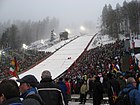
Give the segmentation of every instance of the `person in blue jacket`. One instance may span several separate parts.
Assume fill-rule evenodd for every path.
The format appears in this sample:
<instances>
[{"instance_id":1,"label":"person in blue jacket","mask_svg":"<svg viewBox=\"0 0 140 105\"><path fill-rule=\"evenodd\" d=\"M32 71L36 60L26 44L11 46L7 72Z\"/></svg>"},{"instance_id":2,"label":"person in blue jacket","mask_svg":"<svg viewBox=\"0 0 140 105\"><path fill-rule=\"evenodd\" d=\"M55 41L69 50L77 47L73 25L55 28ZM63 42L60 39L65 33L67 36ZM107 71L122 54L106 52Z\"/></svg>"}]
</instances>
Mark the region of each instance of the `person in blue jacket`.
<instances>
[{"instance_id":1,"label":"person in blue jacket","mask_svg":"<svg viewBox=\"0 0 140 105\"><path fill-rule=\"evenodd\" d=\"M67 90L67 87L63 80L63 78L59 78L58 85L62 92L64 99L66 105L68 105L68 100L67 102L66 96L67 92L66 94Z\"/></svg>"},{"instance_id":2,"label":"person in blue jacket","mask_svg":"<svg viewBox=\"0 0 140 105\"><path fill-rule=\"evenodd\" d=\"M23 105L44 105L44 102L38 92L37 87L38 83L39 83L37 79L34 75L25 75L23 78L15 80L20 83L20 84L19 88L21 93L20 97L23 98L23 102L22 100Z\"/></svg>"},{"instance_id":3,"label":"person in blue jacket","mask_svg":"<svg viewBox=\"0 0 140 105\"><path fill-rule=\"evenodd\" d=\"M127 80L127 84L126 87L120 92L126 92L127 93L130 89L129 96L131 104L132 105L140 105L140 93L137 89L136 86L137 88L137 83L135 79L133 77L129 77Z\"/></svg>"}]
</instances>

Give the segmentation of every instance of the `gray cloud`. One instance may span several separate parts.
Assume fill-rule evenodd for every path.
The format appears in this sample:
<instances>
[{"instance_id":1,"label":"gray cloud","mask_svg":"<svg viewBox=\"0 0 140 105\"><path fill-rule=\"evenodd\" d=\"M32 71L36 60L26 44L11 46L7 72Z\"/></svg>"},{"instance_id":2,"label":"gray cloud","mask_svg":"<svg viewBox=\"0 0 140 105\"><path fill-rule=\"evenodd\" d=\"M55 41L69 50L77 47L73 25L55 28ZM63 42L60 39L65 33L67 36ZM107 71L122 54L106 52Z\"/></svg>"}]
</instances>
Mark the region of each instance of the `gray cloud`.
<instances>
[{"instance_id":1,"label":"gray cloud","mask_svg":"<svg viewBox=\"0 0 140 105\"><path fill-rule=\"evenodd\" d=\"M117 2L118 3L122 4L123 0L1 0L0 3L0 22L10 20L14 20L18 19L23 20L41 20L47 16L54 17L58 18L62 24L66 25L70 24L75 23L79 24L85 21L92 21L95 23L96 23L98 18L101 14L102 9L105 4L109 4L110 3L114 8Z\"/></svg>"}]
</instances>

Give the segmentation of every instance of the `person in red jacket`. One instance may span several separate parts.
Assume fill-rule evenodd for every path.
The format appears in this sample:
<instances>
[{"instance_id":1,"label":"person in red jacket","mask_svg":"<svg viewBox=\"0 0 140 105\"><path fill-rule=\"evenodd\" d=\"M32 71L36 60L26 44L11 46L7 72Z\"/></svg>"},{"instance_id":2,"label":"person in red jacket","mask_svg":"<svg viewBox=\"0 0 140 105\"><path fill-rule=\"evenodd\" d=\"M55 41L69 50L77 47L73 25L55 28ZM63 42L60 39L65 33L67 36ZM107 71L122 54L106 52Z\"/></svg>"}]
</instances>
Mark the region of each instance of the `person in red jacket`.
<instances>
[{"instance_id":1,"label":"person in red jacket","mask_svg":"<svg viewBox=\"0 0 140 105\"><path fill-rule=\"evenodd\" d=\"M68 78L65 78L65 83L67 88L66 95L67 102L71 101L71 85Z\"/></svg>"}]
</instances>

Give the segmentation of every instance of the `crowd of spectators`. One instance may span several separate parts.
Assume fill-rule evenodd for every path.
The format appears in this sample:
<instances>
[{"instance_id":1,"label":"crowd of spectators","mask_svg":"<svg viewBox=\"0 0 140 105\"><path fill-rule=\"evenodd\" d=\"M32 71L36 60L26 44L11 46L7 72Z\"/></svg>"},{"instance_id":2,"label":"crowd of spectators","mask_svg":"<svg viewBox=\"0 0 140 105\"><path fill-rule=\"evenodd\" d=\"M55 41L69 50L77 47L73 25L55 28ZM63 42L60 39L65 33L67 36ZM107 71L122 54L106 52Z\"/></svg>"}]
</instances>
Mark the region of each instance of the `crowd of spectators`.
<instances>
[{"instance_id":1,"label":"crowd of spectators","mask_svg":"<svg viewBox=\"0 0 140 105\"><path fill-rule=\"evenodd\" d=\"M9 71L11 62L14 57L16 57L16 60L19 68L20 68L18 72L18 74L24 72L28 70L34 66L41 62L52 54L51 52L47 52L34 50L23 50L25 51L21 50L23 51L19 50L8 50L3 52L5 53L2 56L1 54L0 67L0 79L6 78L10 76Z\"/></svg>"},{"instance_id":2,"label":"crowd of spectators","mask_svg":"<svg viewBox=\"0 0 140 105\"><path fill-rule=\"evenodd\" d=\"M127 83L127 79L132 77L133 78L135 79L137 83L136 88L139 90L138 88L140 87L139 85L140 75L139 68L135 67L136 66L137 66L134 58L136 57L132 56L130 51L129 55L130 53L129 63L126 65L129 66L129 69L124 69L123 66L124 66L122 61L126 59L125 58L124 56L129 53L126 53L125 50L124 40L116 40L116 42L99 46L99 47L94 48L84 52L73 64L67 71L63 76L63 78L70 78L71 86L72 91L71 89L72 94L81 94L80 87L81 89L83 81L87 81L87 86L89 90L87 92L91 98L92 96L94 100L95 99L98 97L94 98L95 95L93 94L96 90L100 90L99 89L95 89L96 83L96 78L99 77L101 84L102 82L103 88L103 94L108 96L110 105L113 105L120 92L126 87ZM102 101L96 101L100 103ZM101 96L101 92L99 92L99 93ZM92 101L95 102L95 100Z\"/></svg>"},{"instance_id":3,"label":"crowd of spectators","mask_svg":"<svg viewBox=\"0 0 140 105\"><path fill-rule=\"evenodd\" d=\"M87 51L84 52L83 55L78 58L72 67L70 67L66 74L63 76L70 78L73 85L72 85L73 90L71 91L74 93L79 93L79 88L83 79L87 80L89 77L93 77L95 75L102 75L108 72L116 73L116 69L118 71L125 71L121 69L121 57L123 56L124 50L124 41L118 40L114 43L106 44L107 45L102 45L93 49L91 49Z\"/></svg>"},{"instance_id":4,"label":"crowd of spectators","mask_svg":"<svg viewBox=\"0 0 140 105\"><path fill-rule=\"evenodd\" d=\"M140 79L140 75L139 70L133 70L135 69L130 67L134 62L131 61L133 59L130 59L130 64L129 63L130 68L128 70L124 70L122 62L123 56L125 55L124 40L117 40L113 43L105 44L106 45L101 44L101 46L85 51L82 54L73 64L60 78L56 78L60 80L59 81L55 81L61 90L64 96L67 100L64 100L67 105L68 103L68 96L72 94L80 94L80 102L81 102L82 104L83 100L85 105L86 100L85 98L87 94L88 93L93 99L93 104L97 103L97 105L100 104L103 97L103 94L107 94L109 98L109 101L110 105L113 105L115 99L115 95L117 97L121 91L122 90L128 85L126 80L130 77L134 77L129 79L134 80L132 81L136 80L137 84L136 85L138 90L140 90L140 82L139 84ZM1 65L0 78L7 77L9 76L9 72L8 74L11 58L16 56L18 64L20 69L19 73L24 72L29 69L35 65L36 65L45 59L53 53L47 52L43 52L30 50L22 52L20 51L12 51L11 50L7 51L7 55L5 58L4 65L2 62ZM64 79L66 79L65 82L65 88L68 88L64 90ZM49 75L49 79L51 79L51 75ZM96 91L100 89L101 87L100 91ZM101 100L96 100L96 99L100 99ZM82 94L84 94L84 96L81 95ZM96 98L99 97L101 98Z\"/></svg>"}]
</instances>

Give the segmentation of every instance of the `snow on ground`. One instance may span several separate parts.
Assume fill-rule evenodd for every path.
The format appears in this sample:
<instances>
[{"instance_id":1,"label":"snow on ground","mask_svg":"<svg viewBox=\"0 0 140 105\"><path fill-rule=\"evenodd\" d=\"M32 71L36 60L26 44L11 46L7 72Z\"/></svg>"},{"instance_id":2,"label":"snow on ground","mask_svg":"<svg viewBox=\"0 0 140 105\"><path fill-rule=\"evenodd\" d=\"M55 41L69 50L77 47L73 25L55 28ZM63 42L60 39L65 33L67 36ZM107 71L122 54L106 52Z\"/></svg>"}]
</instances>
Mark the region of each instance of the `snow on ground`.
<instances>
[{"instance_id":1,"label":"snow on ground","mask_svg":"<svg viewBox=\"0 0 140 105\"><path fill-rule=\"evenodd\" d=\"M135 39L134 41L135 43L135 47L137 47L135 48L140 47L140 39ZM140 54L136 54L135 57L140 61ZM130 42L132 43L132 41ZM132 46L132 44L130 45ZM140 66L140 62L139 63Z\"/></svg>"},{"instance_id":2,"label":"snow on ground","mask_svg":"<svg viewBox=\"0 0 140 105\"><path fill-rule=\"evenodd\" d=\"M93 103L91 102L87 102L84 104L79 104L79 102L69 102L69 104L67 105L93 105ZM100 104L103 105L110 105L108 104Z\"/></svg>"},{"instance_id":3,"label":"snow on ground","mask_svg":"<svg viewBox=\"0 0 140 105\"><path fill-rule=\"evenodd\" d=\"M75 38L77 37L73 37L73 38L66 40L64 40L58 43L53 45L53 46L47 48L41 49L39 51L52 52L56 51L58 49L63 46L63 45L68 43L74 39Z\"/></svg>"},{"instance_id":4,"label":"snow on ground","mask_svg":"<svg viewBox=\"0 0 140 105\"><path fill-rule=\"evenodd\" d=\"M108 35L101 36L100 34L97 34L94 39L91 43L87 50L94 48L98 47L96 46L101 46L101 44L104 45L110 43L114 43L116 41L111 39L110 39Z\"/></svg>"},{"instance_id":5,"label":"snow on ground","mask_svg":"<svg viewBox=\"0 0 140 105\"><path fill-rule=\"evenodd\" d=\"M20 74L19 77L20 78L21 78L26 75L32 74L33 75L40 81L41 79L41 75L42 71L46 70L50 70L51 71L52 77L53 79L60 75L61 74L71 66L75 60L79 57L86 47L90 41L92 39L93 35L84 35L79 37L67 44L57 51L51 56L36 66L29 70L24 73ZM67 59L70 57L72 59ZM53 46L52 46L53 48L55 47Z\"/></svg>"},{"instance_id":6,"label":"snow on ground","mask_svg":"<svg viewBox=\"0 0 140 105\"><path fill-rule=\"evenodd\" d=\"M79 102L69 102L69 104L67 105L80 105ZM93 105L93 103L85 103L85 105ZM81 103L81 105L82 105L82 104Z\"/></svg>"},{"instance_id":7,"label":"snow on ground","mask_svg":"<svg viewBox=\"0 0 140 105\"><path fill-rule=\"evenodd\" d=\"M135 47L140 47L140 39L136 39L135 41L134 39L135 45Z\"/></svg>"},{"instance_id":8,"label":"snow on ground","mask_svg":"<svg viewBox=\"0 0 140 105\"><path fill-rule=\"evenodd\" d=\"M51 42L49 38L47 39L43 39L36 41L32 43L30 43L32 44L28 46L29 51L31 49L32 51L32 49L40 51L50 52L54 52L55 51L65 44L66 44L71 41L78 37L77 35L69 35L69 38L66 40L62 40L61 42L59 38L56 38L52 41Z\"/></svg>"}]
</instances>

